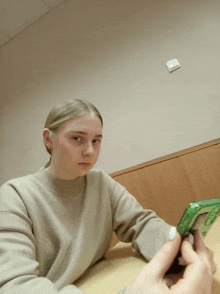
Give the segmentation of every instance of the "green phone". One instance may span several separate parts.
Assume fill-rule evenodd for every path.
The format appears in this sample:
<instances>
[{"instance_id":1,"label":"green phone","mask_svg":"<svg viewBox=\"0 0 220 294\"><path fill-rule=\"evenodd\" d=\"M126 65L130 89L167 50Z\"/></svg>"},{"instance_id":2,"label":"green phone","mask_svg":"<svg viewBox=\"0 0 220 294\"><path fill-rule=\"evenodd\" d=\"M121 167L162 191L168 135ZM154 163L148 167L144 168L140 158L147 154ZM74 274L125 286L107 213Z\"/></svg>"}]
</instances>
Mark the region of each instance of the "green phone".
<instances>
[{"instance_id":1,"label":"green phone","mask_svg":"<svg viewBox=\"0 0 220 294\"><path fill-rule=\"evenodd\" d=\"M182 240L190 234L194 234L196 230L200 229L204 237L206 235L211 226L215 221L220 213L220 198L213 198L215 199L210 199L195 201L189 204L189 205L183 214L182 218L181 218L177 227L177 231L180 233ZM167 275L175 273L182 273L184 270L186 268L178 263L178 259L181 255L180 250L176 258L169 269L166 274Z\"/></svg>"},{"instance_id":2,"label":"green phone","mask_svg":"<svg viewBox=\"0 0 220 294\"><path fill-rule=\"evenodd\" d=\"M182 238L183 239L189 235L190 233L194 234L195 231L199 229L202 231L203 236L205 236L213 223L214 223L220 213L220 198L215 198L213 199L209 199L197 201L192 202L187 208L184 213L177 227L177 230L180 234Z\"/></svg>"}]
</instances>

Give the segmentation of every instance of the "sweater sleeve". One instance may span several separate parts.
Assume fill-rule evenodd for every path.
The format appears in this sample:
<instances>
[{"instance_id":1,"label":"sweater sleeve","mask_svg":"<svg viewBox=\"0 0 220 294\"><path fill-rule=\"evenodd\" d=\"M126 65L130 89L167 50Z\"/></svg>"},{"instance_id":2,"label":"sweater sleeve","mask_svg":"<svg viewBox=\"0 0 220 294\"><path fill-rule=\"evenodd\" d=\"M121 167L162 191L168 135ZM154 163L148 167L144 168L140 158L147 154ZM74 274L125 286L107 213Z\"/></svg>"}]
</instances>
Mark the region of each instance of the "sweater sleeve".
<instances>
[{"instance_id":1,"label":"sweater sleeve","mask_svg":"<svg viewBox=\"0 0 220 294\"><path fill-rule=\"evenodd\" d=\"M113 221L113 228L117 235L120 241L127 243L128 242L132 242L132 249L135 254L143 256L148 260L151 260L156 253L169 239L169 235L171 227L172 227L163 220L157 216L157 214L153 211L148 209L144 209L132 195L121 185L117 182L113 180L110 176L106 175L110 186L111 201L112 205Z\"/></svg>"},{"instance_id":2,"label":"sweater sleeve","mask_svg":"<svg viewBox=\"0 0 220 294\"><path fill-rule=\"evenodd\" d=\"M9 185L3 185L0 190L0 266L0 289L2 294L49 294L82 294L84 293L72 285L67 286L59 290L56 288L55 284L45 277L39 277L39 264L36 259L37 251L35 240L32 230L32 224L23 202L14 189Z\"/></svg>"}]
</instances>

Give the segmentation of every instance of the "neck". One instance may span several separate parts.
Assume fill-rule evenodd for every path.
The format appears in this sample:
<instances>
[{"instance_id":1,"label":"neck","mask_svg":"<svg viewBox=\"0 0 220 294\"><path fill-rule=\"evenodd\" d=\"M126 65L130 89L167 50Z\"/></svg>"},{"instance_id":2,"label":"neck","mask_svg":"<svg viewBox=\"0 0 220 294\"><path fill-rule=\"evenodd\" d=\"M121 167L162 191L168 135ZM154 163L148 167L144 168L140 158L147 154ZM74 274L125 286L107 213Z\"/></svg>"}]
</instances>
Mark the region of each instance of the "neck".
<instances>
[{"instance_id":1,"label":"neck","mask_svg":"<svg viewBox=\"0 0 220 294\"><path fill-rule=\"evenodd\" d=\"M54 167L50 161L49 166L48 163L45 167L50 173L59 178L66 180L73 180L79 178L79 176L77 176L71 175L63 170L54 168Z\"/></svg>"}]
</instances>

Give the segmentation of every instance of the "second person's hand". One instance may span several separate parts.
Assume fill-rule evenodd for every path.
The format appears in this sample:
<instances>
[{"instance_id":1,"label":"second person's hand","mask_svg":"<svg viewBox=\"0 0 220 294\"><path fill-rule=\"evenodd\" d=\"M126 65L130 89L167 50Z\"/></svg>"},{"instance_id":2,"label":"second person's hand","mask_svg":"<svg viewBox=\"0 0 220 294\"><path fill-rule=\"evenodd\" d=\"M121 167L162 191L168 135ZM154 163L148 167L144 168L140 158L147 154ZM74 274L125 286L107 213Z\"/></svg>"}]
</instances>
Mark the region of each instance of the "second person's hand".
<instances>
[{"instance_id":1,"label":"second person's hand","mask_svg":"<svg viewBox=\"0 0 220 294\"><path fill-rule=\"evenodd\" d=\"M186 264L186 268L182 277L174 284L170 287L168 287L164 279L164 275L172 263L179 250L181 239L180 235L177 233L175 239L166 243L154 257L142 270L136 279L127 287L126 294L199 294L211 294L211 287L213 279L213 274L215 273L216 269L213 259L213 253L204 244L202 239L197 232L195 235L194 249L188 239L184 240L181 246L181 253Z\"/></svg>"}]
</instances>

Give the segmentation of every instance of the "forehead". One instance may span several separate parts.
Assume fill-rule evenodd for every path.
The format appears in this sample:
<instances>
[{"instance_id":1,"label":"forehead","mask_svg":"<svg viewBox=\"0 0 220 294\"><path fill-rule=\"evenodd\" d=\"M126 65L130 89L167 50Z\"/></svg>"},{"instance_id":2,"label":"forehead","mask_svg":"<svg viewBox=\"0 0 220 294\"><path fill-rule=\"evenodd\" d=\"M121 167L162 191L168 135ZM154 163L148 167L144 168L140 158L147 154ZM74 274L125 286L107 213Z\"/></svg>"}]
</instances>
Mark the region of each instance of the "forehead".
<instances>
[{"instance_id":1,"label":"forehead","mask_svg":"<svg viewBox=\"0 0 220 294\"><path fill-rule=\"evenodd\" d=\"M62 126L62 131L66 133L67 132L78 131L94 133L98 133L101 134L102 132L102 125L100 119L95 114L91 113L88 113L69 120Z\"/></svg>"}]
</instances>

